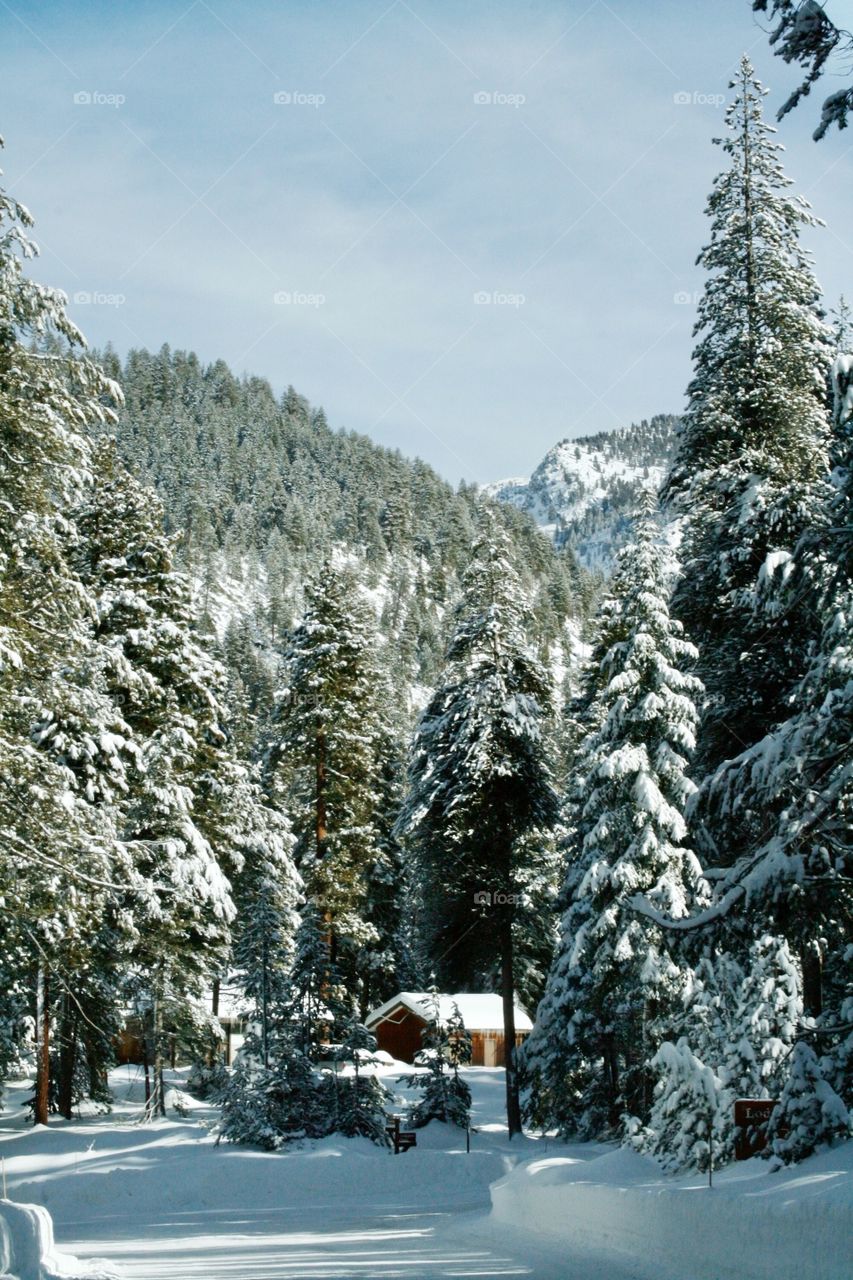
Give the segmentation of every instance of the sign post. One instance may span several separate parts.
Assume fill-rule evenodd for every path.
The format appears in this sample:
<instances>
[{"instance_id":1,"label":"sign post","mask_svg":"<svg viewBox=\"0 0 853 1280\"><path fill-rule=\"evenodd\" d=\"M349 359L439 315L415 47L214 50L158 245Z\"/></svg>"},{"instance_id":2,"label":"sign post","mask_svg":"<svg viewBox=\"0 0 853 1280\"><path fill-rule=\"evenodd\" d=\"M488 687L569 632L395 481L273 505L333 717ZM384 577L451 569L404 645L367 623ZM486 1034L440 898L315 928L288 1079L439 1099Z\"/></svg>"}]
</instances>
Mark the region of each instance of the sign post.
<instances>
[{"instance_id":1,"label":"sign post","mask_svg":"<svg viewBox=\"0 0 853 1280\"><path fill-rule=\"evenodd\" d=\"M401 1121L401 1116L392 1116L390 1124L386 1126L386 1132L392 1141L394 1155L408 1150L417 1145L417 1138L414 1131L402 1131L400 1127Z\"/></svg>"}]
</instances>

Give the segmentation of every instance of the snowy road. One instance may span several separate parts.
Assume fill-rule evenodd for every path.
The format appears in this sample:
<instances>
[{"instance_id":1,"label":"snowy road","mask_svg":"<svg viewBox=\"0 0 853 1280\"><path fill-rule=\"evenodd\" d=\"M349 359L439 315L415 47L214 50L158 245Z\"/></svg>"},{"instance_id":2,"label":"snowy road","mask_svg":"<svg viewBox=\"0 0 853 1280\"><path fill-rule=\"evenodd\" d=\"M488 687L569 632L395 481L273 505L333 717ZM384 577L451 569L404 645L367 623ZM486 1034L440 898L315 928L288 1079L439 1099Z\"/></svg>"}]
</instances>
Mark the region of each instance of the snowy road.
<instances>
[{"instance_id":1,"label":"snowy road","mask_svg":"<svg viewBox=\"0 0 853 1280\"><path fill-rule=\"evenodd\" d=\"M128 1280L295 1280L436 1280L440 1277L536 1277L545 1280L640 1280L649 1273L622 1269L610 1261L530 1251L529 1241L510 1235L496 1235L483 1211L434 1210L427 1212L376 1206L369 1216L313 1207L309 1226L304 1209L228 1213L217 1209L206 1213L162 1215L157 1222L98 1220L77 1223L77 1233L60 1232L60 1245L82 1258L107 1255Z\"/></svg>"},{"instance_id":2,"label":"snowy road","mask_svg":"<svg viewBox=\"0 0 853 1280\"><path fill-rule=\"evenodd\" d=\"M831 1151L787 1173L768 1174L760 1161L722 1169L711 1196L703 1178L668 1180L635 1153L526 1136L509 1141L503 1117L504 1073L494 1068L469 1068L475 1127L469 1155L463 1131L434 1124L419 1132L417 1150L396 1157L364 1140L334 1137L275 1153L215 1143L215 1109L188 1097L168 1118L141 1125L142 1083L132 1067L113 1072L114 1111L34 1129L23 1104L32 1086L14 1083L0 1118L0 1154L11 1200L45 1206L53 1217L58 1247L83 1259L108 1258L122 1280L437 1280L441 1277L532 1277L549 1280L839 1280L853 1275L845 1250L850 1238L851 1151ZM396 1067L385 1078L395 1085Z\"/></svg>"},{"instance_id":3,"label":"snowy road","mask_svg":"<svg viewBox=\"0 0 853 1280\"><path fill-rule=\"evenodd\" d=\"M108 1258L125 1280L436 1280L440 1277L538 1277L542 1280L646 1280L647 1273L595 1258L533 1248L531 1238L488 1217L489 1185L522 1158L547 1153L548 1144L525 1138L509 1144L503 1119L503 1073L497 1069L471 1068L476 1133L468 1156L461 1131L433 1125L419 1133L417 1151L396 1157L362 1140L331 1139L280 1155L239 1147L216 1146L208 1127L216 1113L190 1099L191 1114L140 1126L141 1082L133 1068L113 1072L114 1113L33 1130L21 1105L29 1086L12 1087L9 1107L0 1119L0 1154L4 1157L11 1194L18 1202L44 1204L53 1216L58 1247L81 1258Z\"/></svg>"}]
</instances>

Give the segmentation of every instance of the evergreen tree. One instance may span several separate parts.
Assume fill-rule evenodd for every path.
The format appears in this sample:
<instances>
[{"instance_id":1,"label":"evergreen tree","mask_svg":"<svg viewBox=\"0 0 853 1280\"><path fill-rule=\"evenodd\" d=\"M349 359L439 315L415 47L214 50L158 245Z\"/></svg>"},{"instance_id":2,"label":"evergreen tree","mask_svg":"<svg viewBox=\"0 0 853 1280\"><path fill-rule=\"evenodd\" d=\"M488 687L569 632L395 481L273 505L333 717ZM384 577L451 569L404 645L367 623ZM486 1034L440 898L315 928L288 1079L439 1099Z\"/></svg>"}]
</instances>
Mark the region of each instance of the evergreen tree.
<instances>
[{"instance_id":1,"label":"evergreen tree","mask_svg":"<svg viewBox=\"0 0 853 1280\"><path fill-rule=\"evenodd\" d=\"M388 1146L386 1105L392 1095L374 1074L365 1073L364 1068L375 1064L376 1038L362 1025L352 1018L347 1028L347 1033L337 1054L337 1059L352 1066L352 1075L336 1075L336 1111L334 1129L348 1137L366 1137L378 1145Z\"/></svg>"},{"instance_id":2,"label":"evergreen tree","mask_svg":"<svg viewBox=\"0 0 853 1280\"><path fill-rule=\"evenodd\" d=\"M738 90L726 113L727 134L720 142L730 164L716 180L707 207L712 234L698 261L710 272L699 307L694 372L679 448L664 492L686 516L682 574L673 605L700 648L700 673L709 695L702 726L700 762L711 768L755 742L778 716L817 623L807 595L778 608L774 600L755 591L762 577L777 572L814 516L815 492L826 472L828 425L823 389L831 349L809 256L799 243L799 230L817 223L803 197L793 197L779 159L780 148L762 114L764 91L745 56L732 86Z\"/></svg>"},{"instance_id":3,"label":"evergreen tree","mask_svg":"<svg viewBox=\"0 0 853 1280\"><path fill-rule=\"evenodd\" d=\"M706 1172L712 1162L721 1163L725 1154L720 1142L720 1124L730 1104L730 1098L720 1077L694 1053L686 1039L682 1038L675 1044L665 1041L651 1060L650 1067L660 1076L649 1120L649 1129L642 1137L640 1145L658 1158L669 1172L678 1172L691 1169Z\"/></svg>"},{"instance_id":4,"label":"evergreen tree","mask_svg":"<svg viewBox=\"0 0 853 1280\"><path fill-rule=\"evenodd\" d=\"M550 680L523 635L528 602L510 558L508 540L484 511L440 685L420 719L409 764L409 790L400 825L421 869L424 895L423 928L439 980L457 986L499 979L504 1008L508 1122L511 1135L521 1130L514 1052L514 1011L517 959L515 951L518 926L531 908L523 889L538 858L547 856L548 831L557 817L546 733L551 697Z\"/></svg>"},{"instance_id":5,"label":"evergreen tree","mask_svg":"<svg viewBox=\"0 0 853 1280\"><path fill-rule=\"evenodd\" d=\"M588 726L570 780L571 810L560 942L533 1032L525 1046L524 1061L531 1088L529 1115L541 1125L590 1136L613 1131L626 1111L644 1120L648 1116L651 1084L647 1067L682 994L683 970L669 954L662 929L633 911L634 898L643 893L663 919L683 918L706 893L697 859L687 846L684 807L694 788L685 771L695 743L699 681L683 670L697 655L668 611L668 556L660 544L650 498L637 525L637 541L621 553L613 586L613 601L605 604L599 669L592 672Z\"/></svg>"},{"instance_id":6,"label":"evergreen tree","mask_svg":"<svg viewBox=\"0 0 853 1280\"><path fill-rule=\"evenodd\" d=\"M471 1092L467 1082L459 1077L459 1068L470 1062L472 1051L471 1038L465 1029L458 1005L454 1004L449 1016L443 1021L438 993L434 989L430 994L429 1010L430 1020L422 1033L423 1045L417 1056L417 1064L428 1068L427 1073L417 1073L401 1078L406 1087L419 1089L423 1095L412 1110L411 1121L416 1128L423 1127L433 1119L467 1129L470 1124Z\"/></svg>"},{"instance_id":7,"label":"evergreen tree","mask_svg":"<svg viewBox=\"0 0 853 1280\"><path fill-rule=\"evenodd\" d=\"M91 602L73 566L75 531L66 514L89 483L90 453L85 433L91 426L113 422L120 391L84 353L85 340L66 315L64 294L33 282L24 272L24 262L38 253L28 234L33 221L24 207L0 189L0 625L0 901L0 946L3 986L12 996L6 1026L19 1027L22 1007L36 1014L38 1052L35 1119L45 1124L48 1117L51 1027L57 1002L69 995L79 941L94 928L120 852L106 794L110 786L120 786L124 763L114 731L117 725L88 652ZM60 747L73 739L83 752L74 771ZM51 727L60 718L68 735L58 744Z\"/></svg>"},{"instance_id":8,"label":"evergreen tree","mask_svg":"<svg viewBox=\"0 0 853 1280\"><path fill-rule=\"evenodd\" d=\"M237 915L233 931L232 960L240 986L251 1007L252 1018L260 1027L261 1060L267 1068L289 1015L290 973L294 957L294 940L298 922L296 906L300 883L290 858L293 841L285 818L257 801L253 808L253 816L257 824L247 841L243 868L235 880L234 893Z\"/></svg>"},{"instance_id":9,"label":"evergreen tree","mask_svg":"<svg viewBox=\"0 0 853 1280\"><path fill-rule=\"evenodd\" d=\"M121 837L133 860L132 899L118 905L132 921L128 957L144 980L138 984L148 1025L147 1038L155 1065L154 1109L163 1112L162 1049L165 1021L224 964L234 910L225 866L232 875L243 865L244 847L257 817L257 793L253 793L245 771L229 753L224 725L224 673L193 631L191 592L186 578L173 565L173 540L162 532L162 509L157 497L126 474L108 440L96 449L96 481L76 517L82 537L81 577L96 601L95 638L109 696L121 706L135 752L120 810Z\"/></svg>"},{"instance_id":10,"label":"evergreen tree","mask_svg":"<svg viewBox=\"0 0 853 1280\"><path fill-rule=\"evenodd\" d=\"M356 962L360 952L377 941L378 934L368 917L368 876L384 855L376 815L387 736L373 622L350 574L327 562L308 586L306 612L293 637L287 660L287 688L280 701L273 753L274 761L289 769L290 793L294 804L300 866L308 895L322 916L328 964L343 973L349 991L354 997L360 985Z\"/></svg>"},{"instance_id":11,"label":"evergreen tree","mask_svg":"<svg viewBox=\"0 0 853 1280\"><path fill-rule=\"evenodd\" d=\"M721 1056L724 1062L724 1077L732 1099L747 1097L764 1098L776 1096L784 1081L787 1061L796 1040L802 1017L801 981L796 961L784 940L768 935L757 938L750 948L734 1014L735 1033L729 1043L721 1045Z\"/></svg>"},{"instance_id":12,"label":"evergreen tree","mask_svg":"<svg viewBox=\"0 0 853 1280\"><path fill-rule=\"evenodd\" d=\"M722 765L704 787L703 810L718 827L729 831L738 856L717 883L715 915L747 934L759 926L786 938L797 954L805 1016L819 1021L827 1053L835 1046L842 1059L847 1038L841 1013L846 981L845 953L853 937L850 889L851 744L853 740L853 649L849 619L853 613L853 544L850 533L853 487L851 457L853 402L847 379L853 358L841 355L834 364L835 410L832 450L833 472L812 526L799 541L789 566L788 591L808 596L822 626L800 675L790 690L784 714L757 743Z\"/></svg>"},{"instance_id":13,"label":"evergreen tree","mask_svg":"<svg viewBox=\"0 0 853 1280\"><path fill-rule=\"evenodd\" d=\"M801 1040L794 1046L786 1081L777 1106L773 1111L768 1127L772 1153L785 1163L793 1163L811 1154L820 1145L849 1137L853 1128L853 1115L826 1078L819 1059L810 1045Z\"/></svg>"}]
</instances>

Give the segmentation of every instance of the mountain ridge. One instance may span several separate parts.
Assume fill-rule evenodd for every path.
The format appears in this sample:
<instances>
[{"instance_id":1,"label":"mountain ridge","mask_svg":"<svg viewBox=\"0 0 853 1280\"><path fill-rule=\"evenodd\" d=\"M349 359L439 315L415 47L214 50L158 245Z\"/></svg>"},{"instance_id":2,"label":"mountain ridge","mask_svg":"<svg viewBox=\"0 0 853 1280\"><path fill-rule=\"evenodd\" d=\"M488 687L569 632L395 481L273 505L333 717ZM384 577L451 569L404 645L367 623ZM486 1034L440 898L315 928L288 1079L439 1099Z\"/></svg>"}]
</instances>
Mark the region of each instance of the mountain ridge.
<instances>
[{"instance_id":1,"label":"mountain ridge","mask_svg":"<svg viewBox=\"0 0 853 1280\"><path fill-rule=\"evenodd\" d=\"M485 495L527 513L558 548L570 549L583 567L592 573L608 574L617 551L630 537L633 526L632 516L641 490L646 487L659 488L677 447L680 418L672 414L659 414L621 429L560 441L550 449L529 477L513 478L481 486Z\"/></svg>"}]
</instances>

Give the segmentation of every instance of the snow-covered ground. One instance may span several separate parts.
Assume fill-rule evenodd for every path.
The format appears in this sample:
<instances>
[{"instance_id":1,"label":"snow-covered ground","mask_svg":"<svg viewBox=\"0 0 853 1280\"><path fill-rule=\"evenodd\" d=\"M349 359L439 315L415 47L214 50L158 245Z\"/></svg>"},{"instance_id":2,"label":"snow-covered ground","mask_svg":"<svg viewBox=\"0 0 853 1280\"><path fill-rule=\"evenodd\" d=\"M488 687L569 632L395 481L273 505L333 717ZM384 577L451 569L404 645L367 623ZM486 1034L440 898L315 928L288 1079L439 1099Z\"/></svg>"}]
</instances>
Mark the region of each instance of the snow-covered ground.
<instances>
[{"instance_id":1,"label":"snow-covered ground","mask_svg":"<svg viewBox=\"0 0 853 1280\"><path fill-rule=\"evenodd\" d=\"M609 1250L617 1257L643 1257L657 1275L676 1275L694 1280L849 1280L853 1275L853 1141L819 1155L794 1168L768 1173L768 1162L756 1158L718 1171L710 1188L707 1176L663 1178L655 1162L628 1150L614 1150L590 1162L563 1155L525 1162L491 1188L496 1220L559 1242L566 1249Z\"/></svg>"},{"instance_id":2,"label":"snow-covered ground","mask_svg":"<svg viewBox=\"0 0 853 1280\"><path fill-rule=\"evenodd\" d=\"M210 1130L216 1112L188 1098L188 1114L140 1126L141 1082L136 1068L121 1068L112 1075L116 1101L113 1113L33 1130L22 1108L26 1087L12 1087L0 1120L0 1147L10 1200L46 1206L53 1217L58 1248L82 1259L108 1257L122 1276L144 1280L279 1280L284 1277L318 1280L435 1280L439 1277L533 1276L553 1280L695 1280L709 1273L685 1265L683 1248L667 1261L653 1241L668 1216L665 1196L679 1194L677 1185L658 1176L653 1166L603 1147L575 1146L527 1137L509 1143L503 1121L503 1073L500 1069L472 1068L466 1073L473 1091L475 1132L468 1156L463 1133L433 1124L419 1133L417 1149L396 1157L361 1140L330 1139L278 1154L216 1144ZM749 1166L720 1176L718 1190L682 1189L694 1203L685 1230L718 1232L725 1217L742 1226L736 1207L738 1177L751 1174L753 1206L748 1223L764 1254L774 1235L757 1231L765 1205L778 1225L774 1204L787 1205L805 1230L810 1214L821 1231L844 1221L822 1215L819 1188L824 1185L841 1207L843 1181L849 1210L850 1160L824 1155L792 1174L770 1175ZM772 1273L776 1280L811 1280L812 1274L842 1280L853 1272L805 1272L781 1247L791 1233L781 1230ZM633 1238L602 1228L628 1214ZM646 1210L628 1209L639 1184L645 1180ZM714 1271L715 1280L745 1280L752 1271ZM402 1066L381 1072L391 1085ZM495 1183L495 1212L490 1212L490 1185Z\"/></svg>"}]
</instances>

